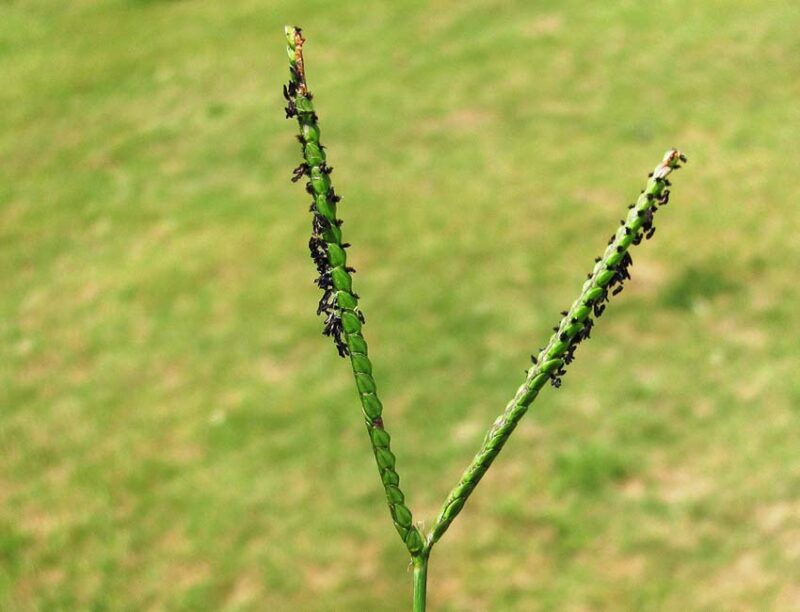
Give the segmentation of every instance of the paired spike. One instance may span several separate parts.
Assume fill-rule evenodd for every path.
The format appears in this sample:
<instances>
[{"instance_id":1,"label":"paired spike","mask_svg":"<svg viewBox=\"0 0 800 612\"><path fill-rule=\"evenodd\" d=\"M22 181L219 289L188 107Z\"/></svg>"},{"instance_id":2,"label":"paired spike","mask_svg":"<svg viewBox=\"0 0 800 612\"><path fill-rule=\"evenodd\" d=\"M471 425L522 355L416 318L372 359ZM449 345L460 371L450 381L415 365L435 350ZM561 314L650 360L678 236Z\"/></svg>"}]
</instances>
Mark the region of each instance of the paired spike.
<instances>
[{"instance_id":1,"label":"paired spike","mask_svg":"<svg viewBox=\"0 0 800 612\"><path fill-rule=\"evenodd\" d=\"M562 318L546 346L530 357L532 365L526 372L526 379L488 432L481 448L445 502L431 532L424 541L405 502L384 422L362 328L366 320L358 304L359 296L352 289L353 268L347 264L346 249L351 245L342 241L341 220L337 218L337 205L341 198L335 193L330 177L333 168L327 164L325 148L319 141L318 119L307 84L303 54L304 39L300 28L286 27L291 80L283 88L287 118L296 118L300 131L298 137L303 153L303 162L293 171L292 182L307 177L306 190L311 196L312 232L308 247L318 274L316 283L323 292L316 313L324 317L323 334L331 336L340 356L349 356L367 428L393 520L415 562L425 563L431 548L444 534L500 451L521 418L546 384L559 388L580 343L590 338L595 320L603 314L610 298L623 291L625 281L631 278L629 269L633 262L628 249L655 235L653 220L658 207L669 203L671 182L666 177L686 162L686 157L677 150L670 150L648 178L646 187L608 241L608 246L589 273L578 298L569 309L561 311Z\"/></svg>"}]
</instances>

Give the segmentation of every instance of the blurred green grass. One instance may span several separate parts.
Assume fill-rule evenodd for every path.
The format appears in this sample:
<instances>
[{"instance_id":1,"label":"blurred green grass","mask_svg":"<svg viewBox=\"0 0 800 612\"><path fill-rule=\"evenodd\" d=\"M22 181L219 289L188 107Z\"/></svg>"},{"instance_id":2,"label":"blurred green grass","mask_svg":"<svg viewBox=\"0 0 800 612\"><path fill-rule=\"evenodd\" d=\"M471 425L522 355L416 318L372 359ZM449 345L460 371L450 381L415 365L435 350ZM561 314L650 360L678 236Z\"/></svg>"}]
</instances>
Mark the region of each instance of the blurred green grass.
<instances>
[{"instance_id":1,"label":"blurred green grass","mask_svg":"<svg viewBox=\"0 0 800 612\"><path fill-rule=\"evenodd\" d=\"M800 267L797 161L800 157L800 10L792 3L668 0L660 2L397 2L393 3L10 0L0 5L0 610L403 609L410 597L406 555L388 520L349 375L312 314L317 296L305 246L310 222L305 194L287 180L299 157L292 124L284 120L279 89L286 73L282 25L295 22L306 29L308 68L337 185L372 351L405 487L417 518L430 521L499 410L522 379L529 353L543 342L618 219L666 148L680 145L691 161L676 177L673 203L658 216L657 238L634 252L633 280L610 308L558 391L543 394L432 558L430 596L434 609L796 609L800 604L800 377L797 271Z\"/></svg>"}]
</instances>

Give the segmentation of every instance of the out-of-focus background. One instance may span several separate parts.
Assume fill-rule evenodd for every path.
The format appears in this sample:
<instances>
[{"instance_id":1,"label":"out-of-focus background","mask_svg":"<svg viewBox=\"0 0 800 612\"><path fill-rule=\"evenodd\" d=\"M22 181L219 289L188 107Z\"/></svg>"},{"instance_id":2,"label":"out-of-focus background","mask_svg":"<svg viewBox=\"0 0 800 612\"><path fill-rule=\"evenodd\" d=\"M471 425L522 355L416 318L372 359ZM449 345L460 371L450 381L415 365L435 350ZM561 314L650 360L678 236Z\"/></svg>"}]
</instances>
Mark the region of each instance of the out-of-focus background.
<instances>
[{"instance_id":1,"label":"out-of-focus background","mask_svg":"<svg viewBox=\"0 0 800 612\"><path fill-rule=\"evenodd\" d=\"M747 0L387 2L5 0L0 12L0 610L404 610L411 596L407 554L390 524L347 365L320 334L313 267L307 255L308 196L288 179L299 158L295 124L284 119L281 85L287 76L283 23L302 25L308 37L307 66L337 187L370 343L404 487L416 518L430 523L492 421L522 380L529 354L542 345L623 213L667 148L679 145L691 160L676 176L672 203L657 215L658 234L633 252L633 277L582 347L560 390L545 390L431 560L430 605L440 610L533 609L797 610L800 606L800 322L797 313L800 260L800 9L796 3Z\"/></svg>"}]
</instances>

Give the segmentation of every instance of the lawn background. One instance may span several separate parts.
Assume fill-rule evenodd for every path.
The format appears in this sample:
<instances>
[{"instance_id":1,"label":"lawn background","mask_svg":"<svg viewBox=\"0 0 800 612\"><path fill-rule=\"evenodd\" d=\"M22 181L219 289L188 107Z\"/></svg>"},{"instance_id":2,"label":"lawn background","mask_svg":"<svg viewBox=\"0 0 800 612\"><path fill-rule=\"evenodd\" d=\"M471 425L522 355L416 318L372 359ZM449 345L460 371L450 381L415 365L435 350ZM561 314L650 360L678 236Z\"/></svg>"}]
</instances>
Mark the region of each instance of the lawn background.
<instances>
[{"instance_id":1,"label":"lawn background","mask_svg":"<svg viewBox=\"0 0 800 612\"><path fill-rule=\"evenodd\" d=\"M525 375L529 354L542 345L616 224L667 147L680 146L691 160L675 177L672 204L658 214L656 238L634 250L633 277L600 322L559 389L543 393L432 558L429 594L433 610L530 609L794 610L800 607L800 324L797 313L800 260L800 5L756 0L381 2L3 0L0 4L0 610L398 610L410 603L409 560L389 521L347 366L320 332L312 265L307 256L308 196L288 179L299 158L295 124L284 120L280 87L287 77L283 24L305 27L309 76L338 190L369 339L404 487L415 517L428 525L490 425Z\"/></svg>"}]
</instances>

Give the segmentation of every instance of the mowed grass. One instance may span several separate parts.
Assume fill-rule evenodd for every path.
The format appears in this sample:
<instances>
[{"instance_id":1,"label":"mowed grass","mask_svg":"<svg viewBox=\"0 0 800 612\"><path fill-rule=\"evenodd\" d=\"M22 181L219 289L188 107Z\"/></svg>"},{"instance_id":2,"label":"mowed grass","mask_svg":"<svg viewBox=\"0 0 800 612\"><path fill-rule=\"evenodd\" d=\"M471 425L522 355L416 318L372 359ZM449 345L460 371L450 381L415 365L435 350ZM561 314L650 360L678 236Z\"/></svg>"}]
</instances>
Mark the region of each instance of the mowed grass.
<instances>
[{"instance_id":1,"label":"mowed grass","mask_svg":"<svg viewBox=\"0 0 800 612\"><path fill-rule=\"evenodd\" d=\"M372 354L403 483L416 518L429 524L489 426L523 378L529 354L542 345L648 172L670 145L683 148L691 162L675 176L673 200L657 217L658 234L633 252L633 277L597 325L559 389L544 392L431 559L430 604L436 610L533 609L795 610L800 604L800 321L797 316L800 231L800 10L791 2L665 0L660 2L496 1L422 3L10 0L0 7L0 610L398 610L411 601L407 554L390 524L347 366L320 332L312 265L307 256L308 197L287 179L300 158L293 123L284 120L279 87L287 75L282 25L298 23L306 30L308 71L338 191Z\"/></svg>"}]
</instances>

